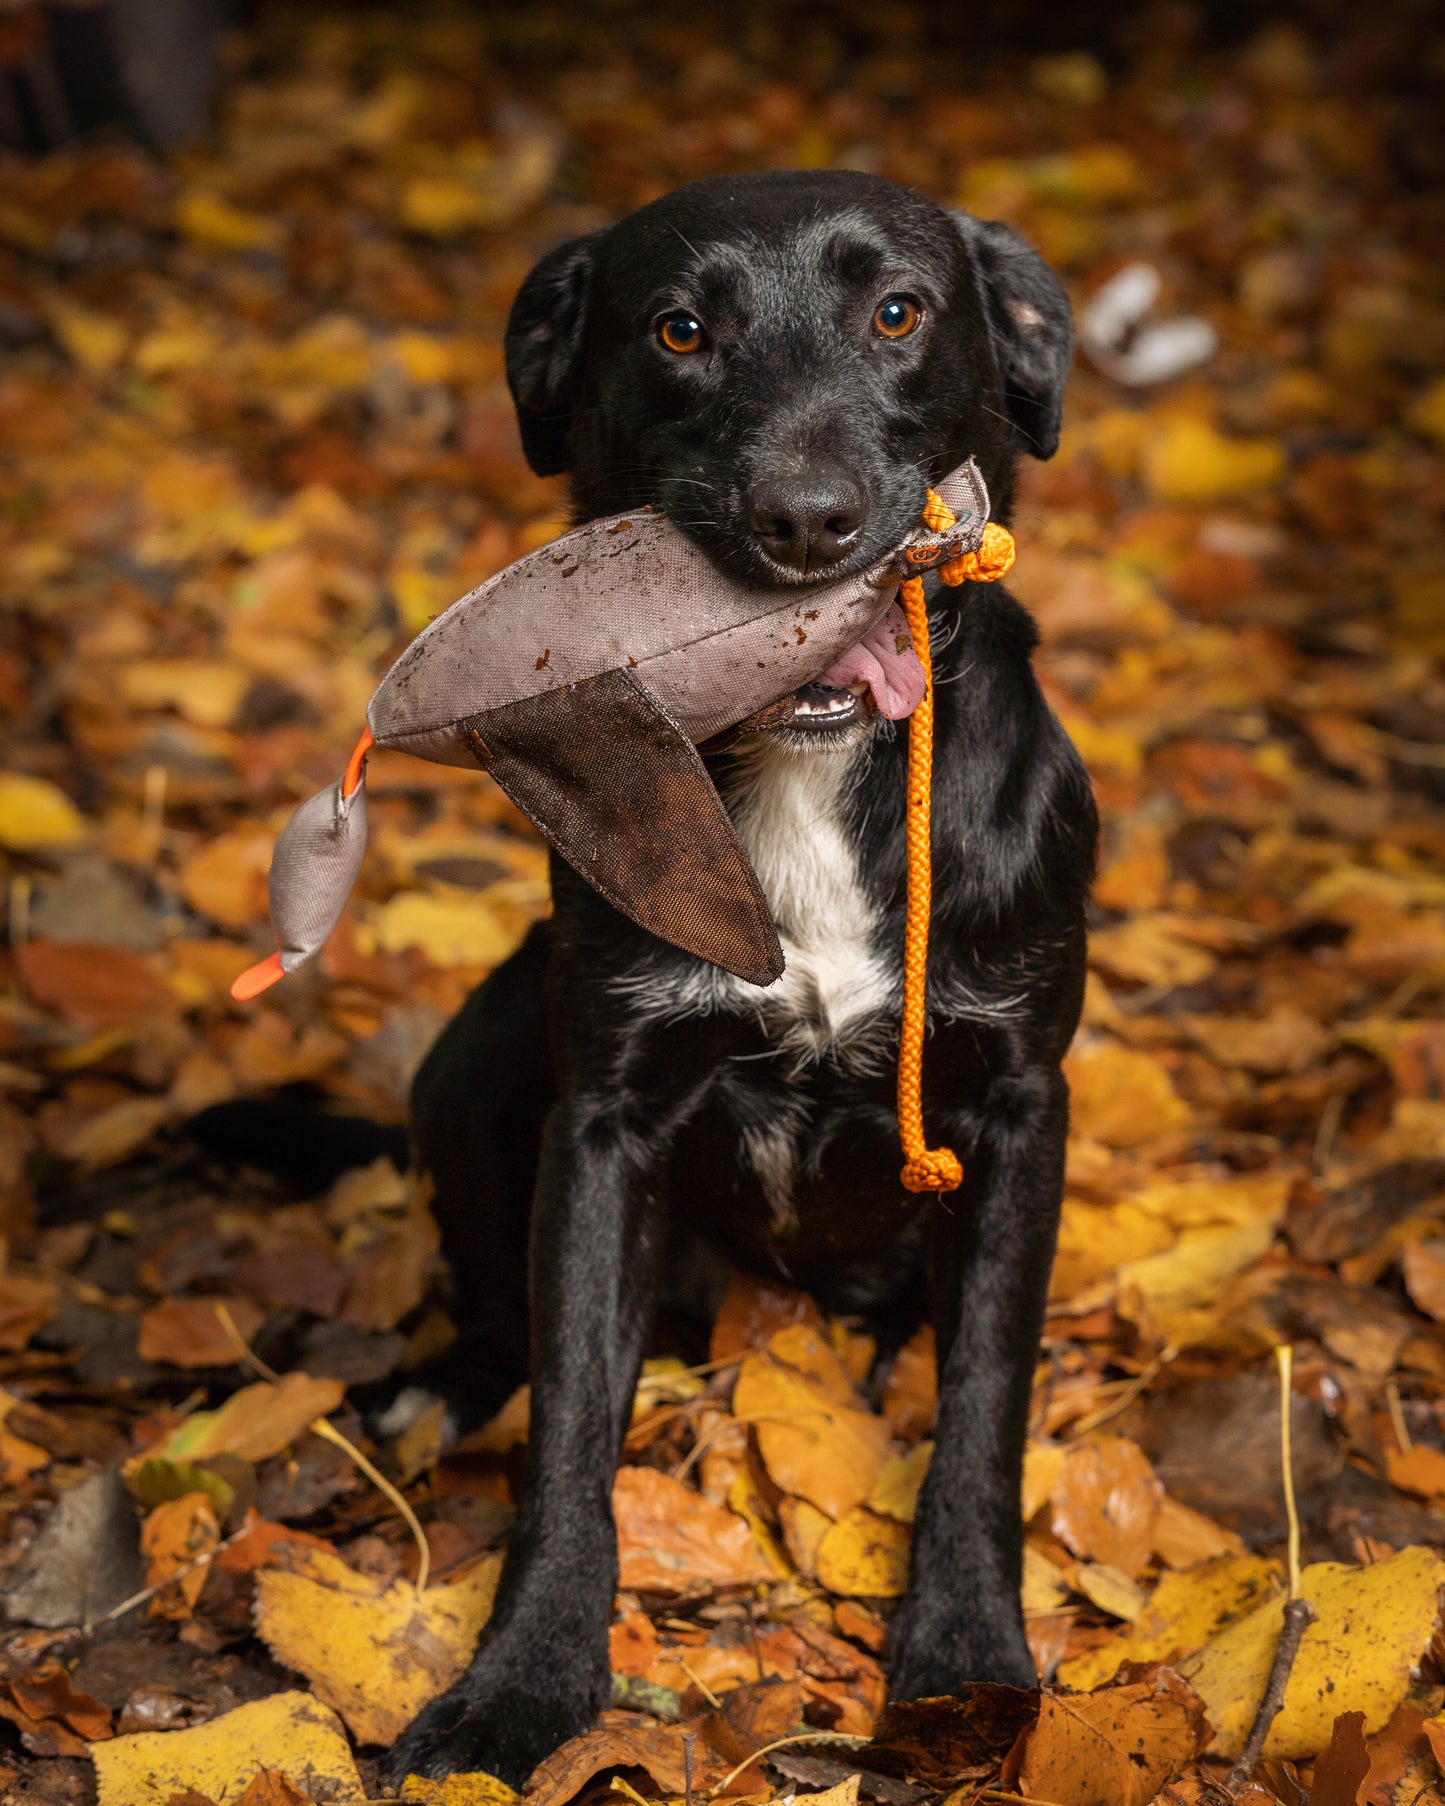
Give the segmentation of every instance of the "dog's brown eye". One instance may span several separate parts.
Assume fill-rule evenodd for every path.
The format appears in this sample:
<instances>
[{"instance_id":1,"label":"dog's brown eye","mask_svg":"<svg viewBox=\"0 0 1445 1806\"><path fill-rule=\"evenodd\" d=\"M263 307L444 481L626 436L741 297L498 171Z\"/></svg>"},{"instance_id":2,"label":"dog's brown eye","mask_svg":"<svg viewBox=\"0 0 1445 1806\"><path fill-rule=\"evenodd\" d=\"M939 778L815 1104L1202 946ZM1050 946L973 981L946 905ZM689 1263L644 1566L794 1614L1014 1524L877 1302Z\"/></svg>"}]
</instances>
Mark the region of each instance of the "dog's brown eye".
<instances>
[{"instance_id":1,"label":"dog's brown eye","mask_svg":"<svg viewBox=\"0 0 1445 1806\"><path fill-rule=\"evenodd\" d=\"M658 326L658 335L663 346L671 352L681 355L692 354L702 349L704 341L702 324L690 313L683 309L663 317Z\"/></svg>"},{"instance_id":2,"label":"dog's brown eye","mask_svg":"<svg viewBox=\"0 0 1445 1806\"><path fill-rule=\"evenodd\" d=\"M922 313L916 302L904 295L892 295L884 299L875 311L872 323L874 331L883 337L893 339L901 338L913 332L921 322Z\"/></svg>"}]
</instances>

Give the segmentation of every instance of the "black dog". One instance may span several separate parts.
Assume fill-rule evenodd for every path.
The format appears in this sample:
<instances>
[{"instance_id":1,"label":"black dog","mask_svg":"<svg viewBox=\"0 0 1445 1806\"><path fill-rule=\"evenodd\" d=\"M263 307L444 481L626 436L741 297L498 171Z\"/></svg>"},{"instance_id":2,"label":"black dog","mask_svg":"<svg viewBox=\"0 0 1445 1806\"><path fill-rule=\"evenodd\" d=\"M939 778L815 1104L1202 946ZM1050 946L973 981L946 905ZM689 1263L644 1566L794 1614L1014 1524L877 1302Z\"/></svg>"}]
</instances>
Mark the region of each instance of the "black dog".
<instances>
[{"instance_id":1,"label":"black dog","mask_svg":"<svg viewBox=\"0 0 1445 1806\"><path fill-rule=\"evenodd\" d=\"M963 1190L927 1202L902 1191L894 1100L903 908L905 731L875 717L860 689L807 685L784 723L711 760L782 933L788 971L772 990L753 988L646 935L554 859L555 916L476 992L425 1063L414 1091L415 1136L435 1186L479 1412L531 1373L532 1411L526 1486L491 1622L467 1675L419 1716L393 1754L397 1774L483 1768L515 1781L609 1702L607 1631L618 1576L610 1491L670 1238L701 1236L742 1266L808 1287L834 1312L932 1315L940 1357L939 1441L915 1522L912 1583L892 1623L892 1696L956 1694L974 1680L1034 1682L1020 1609L1019 1469L1061 1192L1068 1097L1059 1066L1080 1012L1095 815L1086 776L1031 674L1032 622L1001 588L972 585L933 596L938 691L934 791L935 878L925 1104L930 1131L966 1160ZM523 285L508 326L508 370L528 459L540 473L570 472L580 519L657 502L722 565L750 579L795 584L870 565L916 521L927 483L974 455L1004 516L1016 451L1053 452L1072 340L1067 300L1041 259L1016 236L864 175L828 171L705 179L546 256Z\"/></svg>"}]
</instances>

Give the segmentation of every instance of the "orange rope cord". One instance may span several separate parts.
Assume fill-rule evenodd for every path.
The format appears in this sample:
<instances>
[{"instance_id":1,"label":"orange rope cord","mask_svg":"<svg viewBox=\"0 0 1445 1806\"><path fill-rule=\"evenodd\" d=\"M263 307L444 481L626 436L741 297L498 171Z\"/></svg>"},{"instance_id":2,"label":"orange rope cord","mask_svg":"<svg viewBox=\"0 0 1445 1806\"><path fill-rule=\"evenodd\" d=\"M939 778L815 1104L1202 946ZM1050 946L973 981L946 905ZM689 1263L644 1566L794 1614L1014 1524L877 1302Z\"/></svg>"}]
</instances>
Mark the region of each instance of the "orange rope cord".
<instances>
[{"instance_id":1,"label":"orange rope cord","mask_svg":"<svg viewBox=\"0 0 1445 1806\"><path fill-rule=\"evenodd\" d=\"M921 1094L923 1045L926 1016L926 979L931 901L931 788L934 692L927 612L922 578L910 577L900 585L900 600L925 678L925 695L910 721L906 805L907 871L903 997L898 1076L898 1119L905 1164L900 1178L911 1192L952 1191L962 1183L962 1165L951 1148L929 1149L924 1133ZM938 575L952 587L967 581L991 582L1006 574L1016 558L1013 538L1006 528L989 521L977 551L960 555L940 567ZM943 533L956 524L956 516L938 494L930 488L921 520L929 531Z\"/></svg>"},{"instance_id":2,"label":"orange rope cord","mask_svg":"<svg viewBox=\"0 0 1445 1806\"><path fill-rule=\"evenodd\" d=\"M921 1092L923 1039L925 1030L926 977L931 901L931 782L934 697L927 611L922 580L914 576L901 583L900 600L925 677L925 695L910 719L906 804L907 873L902 1017L898 1074L898 1120L905 1161L901 1176L904 1187L913 1192L954 1190L962 1183L962 1166L949 1148L929 1149L924 1135ZM924 523L938 531L926 510ZM938 499L930 493L930 507Z\"/></svg>"}]
</instances>

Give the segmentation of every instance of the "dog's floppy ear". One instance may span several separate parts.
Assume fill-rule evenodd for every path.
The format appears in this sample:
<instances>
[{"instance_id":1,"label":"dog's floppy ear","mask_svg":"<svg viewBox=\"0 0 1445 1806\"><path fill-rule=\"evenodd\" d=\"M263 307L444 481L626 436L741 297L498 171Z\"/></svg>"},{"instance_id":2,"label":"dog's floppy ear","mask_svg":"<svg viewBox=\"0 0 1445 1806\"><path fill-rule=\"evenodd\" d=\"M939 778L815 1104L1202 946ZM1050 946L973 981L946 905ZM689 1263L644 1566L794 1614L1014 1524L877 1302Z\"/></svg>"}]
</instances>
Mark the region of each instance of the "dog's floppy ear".
<instances>
[{"instance_id":1,"label":"dog's floppy ear","mask_svg":"<svg viewBox=\"0 0 1445 1806\"><path fill-rule=\"evenodd\" d=\"M525 280L511 308L505 339L506 374L516 409L523 449L532 470L543 477L567 470L570 417L596 252L609 229L605 227L558 245L537 263Z\"/></svg>"},{"instance_id":2,"label":"dog's floppy ear","mask_svg":"<svg viewBox=\"0 0 1445 1806\"><path fill-rule=\"evenodd\" d=\"M1073 323L1068 299L1057 277L1036 250L1007 225L956 212L954 218L972 254L1000 364L1010 424L1021 448L1042 459L1052 456L1058 445L1064 391L1072 355Z\"/></svg>"}]
</instances>

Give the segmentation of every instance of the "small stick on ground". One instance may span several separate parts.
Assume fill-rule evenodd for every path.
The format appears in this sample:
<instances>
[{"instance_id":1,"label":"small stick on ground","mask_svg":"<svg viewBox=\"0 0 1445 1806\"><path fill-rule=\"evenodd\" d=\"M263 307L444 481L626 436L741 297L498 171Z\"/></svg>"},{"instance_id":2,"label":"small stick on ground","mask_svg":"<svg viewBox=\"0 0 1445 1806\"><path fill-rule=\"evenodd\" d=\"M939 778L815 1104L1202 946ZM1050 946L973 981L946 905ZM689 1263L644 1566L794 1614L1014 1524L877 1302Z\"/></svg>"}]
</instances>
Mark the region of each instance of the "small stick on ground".
<instances>
[{"instance_id":1,"label":"small stick on ground","mask_svg":"<svg viewBox=\"0 0 1445 1806\"><path fill-rule=\"evenodd\" d=\"M1240 1755L1225 1781L1225 1789L1231 1796L1247 1783L1260 1756L1270 1728L1283 1703L1284 1695L1304 1633L1316 1616L1310 1601L1300 1596L1300 1530L1293 1484L1290 1433L1292 1347L1283 1344L1275 1349L1280 1381L1280 1428L1283 1491L1288 1527L1288 1597L1284 1608L1281 1632L1261 1703Z\"/></svg>"}]
</instances>

